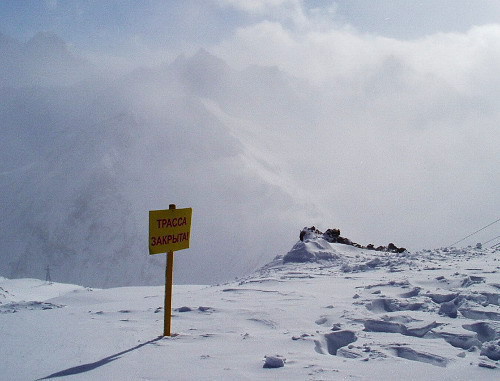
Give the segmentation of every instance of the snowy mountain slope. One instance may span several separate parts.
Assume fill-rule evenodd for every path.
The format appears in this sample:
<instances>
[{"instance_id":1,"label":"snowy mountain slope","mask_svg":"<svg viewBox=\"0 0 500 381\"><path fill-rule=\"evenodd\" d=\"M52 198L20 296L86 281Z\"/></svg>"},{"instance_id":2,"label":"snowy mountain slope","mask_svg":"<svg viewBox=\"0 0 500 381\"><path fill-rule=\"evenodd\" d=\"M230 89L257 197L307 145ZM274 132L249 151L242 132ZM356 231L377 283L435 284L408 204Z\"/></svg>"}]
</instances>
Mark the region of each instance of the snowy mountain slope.
<instances>
[{"instance_id":1,"label":"snowy mountain slope","mask_svg":"<svg viewBox=\"0 0 500 381\"><path fill-rule=\"evenodd\" d=\"M274 236L291 237L292 226L314 213L309 205L305 205L274 179L280 176L276 166L271 180L260 168L273 168L273 154L253 159L251 145L244 148L239 136L205 105L204 99L218 100L222 95L217 92L218 72L244 88L244 80L220 60L202 51L196 55L158 68L137 70L117 80L92 79L64 87L58 86L9 88L0 93L0 119L3 138L0 142L0 201L3 211L0 226L0 274L9 277L44 277L46 266L50 266L54 280L98 287L159 284L163 275L164 258L147 256L147 214L149 210L166 208L171 202L194 209L193 240L189 254L178 257L176 281L187 283L207 283L226 280L253 270L287 247ZM242 258L233 254L250 245L254 248ZM206 252L216 252L217 256L208 258ZM259 241L253 236L259 230Z\"/></svg>"},{"instance_id":2,"label":"snowy mountain slope","mask_svg":"<svg viewBox=\"0 0 500 381\"><path fill-rule=\"evenodd\" d=\"M498 379L500 362L499 251L472 248L427 250L416 254L379 252L331 242L331 259L302 263L285 263L280 256L259 271L235 282L213 286L174 286L173 338L159 338L163 322L163 287L133 287L102 290L81 288L39 281L31 299L24 293L23 300L48 303L47 309L29 308L13 297L0 304L1 376L11 380L40 379L124 379L128 380L289 379L295 380L380 379L445 380ZM1 295L15 295L20 288L37 281L1 279ZM263 367L265 355L284 360L284 367L269 370ZM44 293L50 289L61 293L56 298ZM317 238L311 238L306 243L313 244Z\"/></svg>"}]
</instances>

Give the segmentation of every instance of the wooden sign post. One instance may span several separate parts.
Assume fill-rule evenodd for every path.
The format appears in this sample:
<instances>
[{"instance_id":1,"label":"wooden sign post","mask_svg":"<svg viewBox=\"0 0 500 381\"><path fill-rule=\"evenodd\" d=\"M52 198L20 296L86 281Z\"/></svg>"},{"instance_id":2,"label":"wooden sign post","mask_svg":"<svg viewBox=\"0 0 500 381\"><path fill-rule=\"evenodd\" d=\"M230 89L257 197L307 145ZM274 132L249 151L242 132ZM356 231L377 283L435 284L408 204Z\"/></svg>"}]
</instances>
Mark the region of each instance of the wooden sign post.
<instances>
[{"instance_id":1,"label":"wooden sign post","mask_svg":"<svg viewBox=\"0 0 500 381\"><path fill-rule=\"evenodd\" d=\"M174 251L189 248L192 212L192 208L176 209L176 204L170 204L168 210L149 211L149 254L167 253L165 277L164 323L164 331L163 336L172 336L171 330L173 282Z\"/></svg>"},{"instance_id":2,"label":"wooden sign post","mask_svg":"<svg viewBox=\"0 0 500 381\"><path fill-rule=\"evenodd\" d=\"M165 282L164 310L164 325L163 336L171 336L172 332L172 326L171 322L172 318L172 309L173 287L173 279L174 257L174 253L175 252L171 251L167 253L166 263ZM170 207L174 207L170 209L175 209L175 205L171 203Z\"/></svg>"}]
</instances>

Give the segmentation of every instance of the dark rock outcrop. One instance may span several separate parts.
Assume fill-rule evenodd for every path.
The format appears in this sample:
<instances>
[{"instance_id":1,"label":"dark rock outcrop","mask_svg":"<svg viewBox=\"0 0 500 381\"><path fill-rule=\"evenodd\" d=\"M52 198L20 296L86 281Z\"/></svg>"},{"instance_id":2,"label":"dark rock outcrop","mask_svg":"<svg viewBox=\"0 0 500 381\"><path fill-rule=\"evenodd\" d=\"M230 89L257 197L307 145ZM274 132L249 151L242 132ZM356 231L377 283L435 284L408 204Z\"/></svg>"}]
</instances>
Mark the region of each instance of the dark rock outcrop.
<instances>
[{"instance_id":1,"label":"dark rock outcrop","mask_svg":"<svg viewBox=\"0 0 500 381\"><path fill-rule=\"evenodd\" d=\"M336 228L331 229L327 229L324 233L320 231L314 226L310 227L304 227L300 232L299 237L300 241L304 241L308 239L317 238L321 238L325 239L328 243L338 243L357 247L363 249L373 250L377 251L397 253L402 253L406 251L406 249L402 247L397 247L394 243L390 243L386 246L379 246L377 247L373 244L368 244L367 246L363 246L350 240L350 239L340 236L340 230Z\"/></svg>"}]
</instances>

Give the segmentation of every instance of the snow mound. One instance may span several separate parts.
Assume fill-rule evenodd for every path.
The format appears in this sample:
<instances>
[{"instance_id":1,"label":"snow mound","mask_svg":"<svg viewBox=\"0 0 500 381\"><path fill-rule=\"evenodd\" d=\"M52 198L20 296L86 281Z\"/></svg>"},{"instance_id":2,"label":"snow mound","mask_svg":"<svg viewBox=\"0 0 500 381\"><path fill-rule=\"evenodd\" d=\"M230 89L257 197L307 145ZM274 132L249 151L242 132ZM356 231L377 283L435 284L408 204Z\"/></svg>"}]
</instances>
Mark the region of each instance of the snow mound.
<instances>
[{"instance_id":1,"label":"snow mound","mask_svg":"<svg viewBox=\"0 0 500 381\"><path fill-rule=\"evenodd\" d=\"M83 290L90 290L83 287L69 284L56 283L33 279L8 279L0 276L0 314L15 313L24 310L47 310L65 307L63 304L52 303L47 300Z\"/></svg>"},{"instance_id":2,"label":"snow mound","mask_svg":"<svg viewBox=\"0 0 500 381\"><path fill-rule=\"evenodd\" d=\"M311 262L321 260L333 260L341 258L333 245L322 238L314 238L316 239L297 242L293 247L283 258L283 263L292 262Z\"/></svg>"}]
</instances>

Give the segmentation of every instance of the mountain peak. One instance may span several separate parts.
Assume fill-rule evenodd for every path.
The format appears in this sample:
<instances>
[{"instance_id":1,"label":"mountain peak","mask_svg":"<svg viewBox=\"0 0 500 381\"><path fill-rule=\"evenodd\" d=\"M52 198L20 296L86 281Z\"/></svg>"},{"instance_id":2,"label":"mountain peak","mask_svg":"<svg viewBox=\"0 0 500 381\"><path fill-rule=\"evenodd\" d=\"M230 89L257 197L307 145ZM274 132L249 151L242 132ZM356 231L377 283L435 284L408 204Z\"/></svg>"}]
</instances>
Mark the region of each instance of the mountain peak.
<instances>
[{"instance_id":1,"label":"mountain peak","mask_svg":"<svg viewBox=\"0 0 500 381\"><path fill-rule=\"evenodd\" d=\"M54 33L50 32L38 32L26 43L26 47L29 49L35 48L39 49L48 48L53 51L54 50L64 51L67 52L67 47L65 41L60 38L59 36Z\"/></svg>"}]
</instances>

